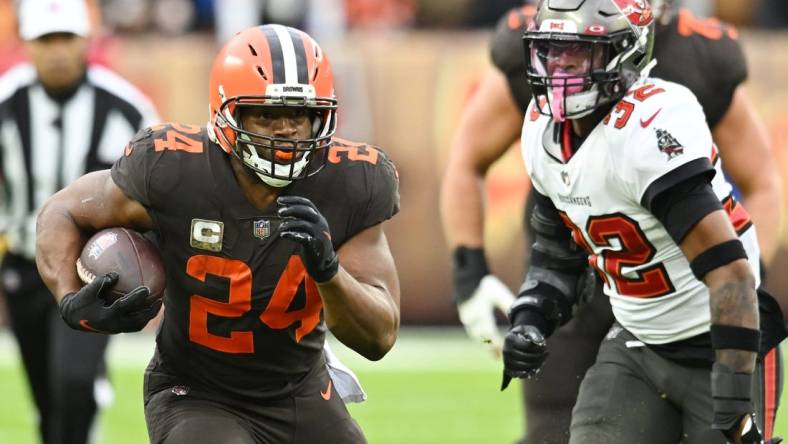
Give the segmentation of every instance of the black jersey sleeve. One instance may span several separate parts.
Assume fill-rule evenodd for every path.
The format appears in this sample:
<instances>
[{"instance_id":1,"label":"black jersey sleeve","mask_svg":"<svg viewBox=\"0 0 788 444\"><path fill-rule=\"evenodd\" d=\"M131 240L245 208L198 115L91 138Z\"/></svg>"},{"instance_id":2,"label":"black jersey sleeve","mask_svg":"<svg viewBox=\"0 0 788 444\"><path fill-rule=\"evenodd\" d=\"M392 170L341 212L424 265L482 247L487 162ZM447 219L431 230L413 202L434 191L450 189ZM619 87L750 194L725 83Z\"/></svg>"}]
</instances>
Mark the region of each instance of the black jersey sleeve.
<instances>
[{"instance_id":1,"label":"black jersey sleeve","mask_svg":"<svg viewBox=\"0 0 788 444\"><path fill-rule=\"evenodd\" d=\"M393 163L383 151L379 151L378 161L374 164L364 164L365 172L365 178L366 198L359 202L349 221L350 231L350 236L389 219L399 211L399 180L397 170Z\"/></svg>"},{"instance_id":2,"label":"black jersey sleeve","mask_svg":"<svg viewBox=\"0 0 788 444\"><path fill-rule=\"evenodd\" d=\"M531 99L531 92L525 76L526 69L525 64L525 51L522 36L535 14L535 9L531 6L523 6L511 10L499 20L493 35L490 47L491 60L494 66L505 75L512 95L519 107L524 113Z\"/></svg>"},{"instance_id":3,"label":"black jersey sleeve","mask_svg":"<svg viewBox=\"0 0 788 444\"><path fill-rule=\"evenodd\" d=\"M114 164L111 169L111 176L116 185L129 197L139 202L146 207L151 207L153 203L150 191L150 181L153 170L161 155L155 151L153 146L154 132L151 128L145 128L138 132L125 148L124 153Z\"/></svg>"}]
</instances>

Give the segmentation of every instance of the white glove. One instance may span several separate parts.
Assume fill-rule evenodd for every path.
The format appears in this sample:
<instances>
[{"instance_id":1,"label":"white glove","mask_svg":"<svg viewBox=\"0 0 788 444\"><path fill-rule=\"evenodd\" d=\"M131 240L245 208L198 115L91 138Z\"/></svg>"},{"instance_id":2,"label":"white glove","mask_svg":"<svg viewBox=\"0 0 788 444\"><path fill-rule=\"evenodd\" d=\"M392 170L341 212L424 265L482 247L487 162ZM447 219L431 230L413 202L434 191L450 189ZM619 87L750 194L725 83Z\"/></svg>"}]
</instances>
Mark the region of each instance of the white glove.
<instances>
[{"instance_id":1,"label":"white glove","mask_svg":"<svg viewBox=\"0 0 788 444\"><path fill-rule=\"evenodd\" d=\"M470 298L458 305L459 318L463 324L468 335L473 339L485 343L496 357L501 357L503 338L497 326L494 312L496 308L505 314L515 299L515 294L494 275L489 274L484 276Z\"/></svg>"}]
</instances>

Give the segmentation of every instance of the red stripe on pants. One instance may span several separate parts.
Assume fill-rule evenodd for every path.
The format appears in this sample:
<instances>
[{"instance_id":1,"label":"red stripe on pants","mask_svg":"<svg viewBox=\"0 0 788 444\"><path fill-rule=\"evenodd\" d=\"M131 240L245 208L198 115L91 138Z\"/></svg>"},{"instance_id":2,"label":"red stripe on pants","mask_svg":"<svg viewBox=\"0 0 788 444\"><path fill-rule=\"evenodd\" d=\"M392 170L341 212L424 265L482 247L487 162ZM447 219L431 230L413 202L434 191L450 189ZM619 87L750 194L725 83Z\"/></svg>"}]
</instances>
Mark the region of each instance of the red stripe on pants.
<instances>
[{"instance_id":1,"label":"red stripe on pants","mask_svg":"<svg viewBox=\"0 0 788 444\"><path fill-rule=\"evenodd\" d=\"M771 439L773 431L776 403L776 360L776 349L772 349L765 356L763 365L764 369L764 430L764 440Z\"/></svg>"}]
</instances>

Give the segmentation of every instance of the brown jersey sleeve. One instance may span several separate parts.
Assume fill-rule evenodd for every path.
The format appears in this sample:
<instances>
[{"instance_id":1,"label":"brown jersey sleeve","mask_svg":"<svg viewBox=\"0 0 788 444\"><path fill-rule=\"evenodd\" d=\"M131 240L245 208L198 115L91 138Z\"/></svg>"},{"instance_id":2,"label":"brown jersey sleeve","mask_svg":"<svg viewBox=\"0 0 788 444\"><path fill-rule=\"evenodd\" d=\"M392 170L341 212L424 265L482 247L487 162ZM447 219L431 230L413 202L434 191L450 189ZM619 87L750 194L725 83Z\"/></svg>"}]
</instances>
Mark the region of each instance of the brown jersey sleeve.
<instances>
[{"instance_id":1,"label":"brown jersey sleeve","mask_svg":"<svg viewBox=\"0 0 788 444\"><path fill-rule=\"evenodd\" d=\"M170 203L174 188L183 180L195 180L180 170L185 167L184 158L203 153L207 140L207 134L203 127L179 123L164 123L141 130L127 146L123 156L113 166L111 172L113 180L128 196L138 201L148 208L162 207Z\"/></svg>"},{"instance_id":2,"label":"brown jersey sleeve","mask_svg":"<svg viewBox=\"0 0 788 444\"><path fill-rule=\"evenodd\" d=\"M399 211L399 180L397 170L393 163L384 152L376 148L379 153L378 160L375 164L361 163L364 169L364 178L365 198L357 204L349 221L349 237L365 229L390 219Z\"/></svg>"},{"instance_id":3,"label":"brown jersey sleeve","mask_svg":"<svg viewBox=\"0 0 788 444\"><path fill-rule=\"evenodd\" d=\"M152 207L152 198L149 187L152 172L161 155L154 150L153 142L155 130L146 127L138 132L125 148L124 153L114 164L111 169L111 176L116 185L128 196L147 207Z\"/></svg>"}]
</instances>

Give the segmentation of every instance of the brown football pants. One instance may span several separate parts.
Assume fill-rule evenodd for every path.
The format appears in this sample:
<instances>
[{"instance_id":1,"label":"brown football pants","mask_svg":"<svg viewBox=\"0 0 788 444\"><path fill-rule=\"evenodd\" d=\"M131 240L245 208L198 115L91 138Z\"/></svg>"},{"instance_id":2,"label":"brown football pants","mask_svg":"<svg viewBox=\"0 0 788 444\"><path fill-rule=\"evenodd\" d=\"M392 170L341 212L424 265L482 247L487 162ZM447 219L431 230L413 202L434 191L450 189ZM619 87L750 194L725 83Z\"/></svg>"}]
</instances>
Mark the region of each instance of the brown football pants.
<instances>
[{"instance_id":1,"label":"brown football pants","mask_svg":"<svg viewBox=\"0 0 788 444\"><path fill-rule=\"evenodd\" d=\"M325 443L330 444L361 444L367 441L358 425L348 412L343 402L329 385L330 377L322 364L292 396L277 400L252 402L248 400L234 400L230 403L207 392L184 386L173 386L146 397L145 414L150 440L152 444L252 444L256 443L297 444Z\"/></svg>"}]
</instances>

